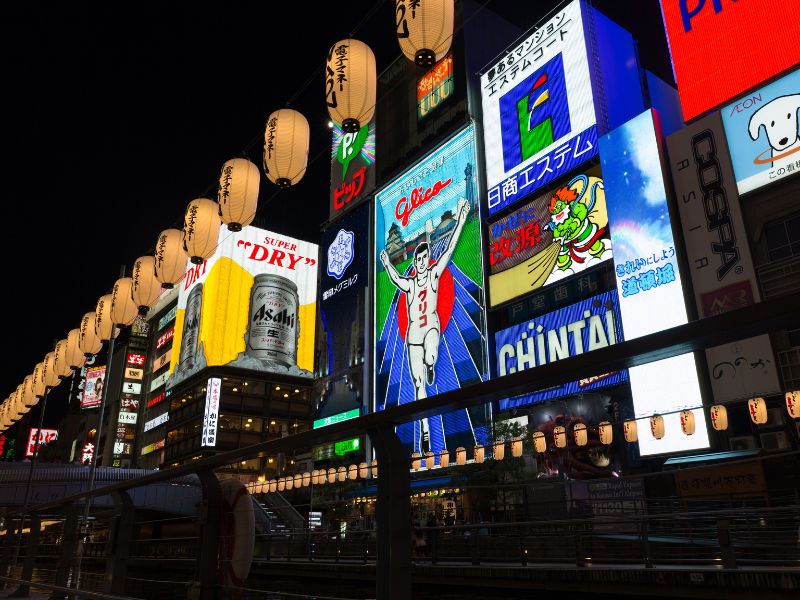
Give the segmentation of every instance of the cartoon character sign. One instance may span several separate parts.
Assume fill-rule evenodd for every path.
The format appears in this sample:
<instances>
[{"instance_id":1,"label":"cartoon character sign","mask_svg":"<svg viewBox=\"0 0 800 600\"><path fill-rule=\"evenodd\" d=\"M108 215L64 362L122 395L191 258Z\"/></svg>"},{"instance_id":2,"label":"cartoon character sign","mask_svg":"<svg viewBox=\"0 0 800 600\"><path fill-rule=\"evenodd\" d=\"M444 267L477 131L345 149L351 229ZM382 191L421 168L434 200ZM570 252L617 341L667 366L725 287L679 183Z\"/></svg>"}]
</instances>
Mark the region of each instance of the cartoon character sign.
<instances>
[{"instance_id":1,"label":"cartoon character sign","mask_svg":"<svg viewBox=\"0 0 800 600\"><path fill-rule=\"evenodd\" d=\"M411 402L481 381L486 377L486 355L480 235L474 152L474 129L469 127L415 165L376 194L376 240L375 319L376 323L375 410ZM445 447L453 453L458 446L471 447L486 440L488 429L488 407L477 407L433 417L398 427L398 435L410 451L439 453Z\"/></svg>"},{"instance_id":2,"label":"cartoon character sign","mask_svg":"<svg viewBox=\"0 0 800 600\"><path fill-rule=\"evenodd\" d=\"M800 129L798 125L798 114L800 110L800 69L722 109L722 116L739 193L743 194L800 171Z\"/></svg>"}]
</instances>

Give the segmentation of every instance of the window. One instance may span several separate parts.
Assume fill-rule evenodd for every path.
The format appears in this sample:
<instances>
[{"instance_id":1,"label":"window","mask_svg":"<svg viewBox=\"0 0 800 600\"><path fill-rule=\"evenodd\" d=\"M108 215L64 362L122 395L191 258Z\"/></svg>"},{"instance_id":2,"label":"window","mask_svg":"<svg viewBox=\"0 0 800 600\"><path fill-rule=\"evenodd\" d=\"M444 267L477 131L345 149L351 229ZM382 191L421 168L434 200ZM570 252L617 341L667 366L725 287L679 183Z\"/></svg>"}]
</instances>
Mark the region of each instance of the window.
<instances>
[{"instance_id":1,"label":"window","mask_svg":"<svg viewBox=\"0 0 800 600\"><path fill-rule=\"evenodd\" d=\"M777 261L794 256L800 256L800 215L795 215L784 220L772 222L766 225L764 232L768 250L770 261Z\"/></svg>"}]
</instances>

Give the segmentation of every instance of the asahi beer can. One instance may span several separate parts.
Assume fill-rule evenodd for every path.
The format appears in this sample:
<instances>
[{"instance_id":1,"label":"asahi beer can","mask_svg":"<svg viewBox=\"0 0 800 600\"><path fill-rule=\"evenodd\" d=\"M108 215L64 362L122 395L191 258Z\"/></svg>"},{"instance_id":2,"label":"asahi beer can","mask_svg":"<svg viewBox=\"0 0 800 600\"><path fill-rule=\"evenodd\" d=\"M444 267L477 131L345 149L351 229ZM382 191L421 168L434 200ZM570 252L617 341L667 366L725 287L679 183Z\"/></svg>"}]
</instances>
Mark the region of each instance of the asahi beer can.
<instances>
[{"instance_id":1,"label":"asahi beer can","mask_svg":"<svg viewBox=\"0 0 800 600\"><path fill-rule=\"evenodd\" d=\"M191 368L194 366L196 353L198 344L200 320L202 303L202 283L197 283L188 296L185 311L183 329L179 359L179 365L183 368Z\"/></svg>"},{"instance_id":2,"label":"asahi beer can","mask_svg":"<svg viewBox=\"0 0 800 600\"><path fill-rule=\"evenodd\" d=\"M289 367L297 365L297 349L299 333L298 310L299 302L296 284L282 276L267 274L256 275L251 292L248 331L246 349L246 353L255 358L270 360Z\"/></svg>"}]
</instances>

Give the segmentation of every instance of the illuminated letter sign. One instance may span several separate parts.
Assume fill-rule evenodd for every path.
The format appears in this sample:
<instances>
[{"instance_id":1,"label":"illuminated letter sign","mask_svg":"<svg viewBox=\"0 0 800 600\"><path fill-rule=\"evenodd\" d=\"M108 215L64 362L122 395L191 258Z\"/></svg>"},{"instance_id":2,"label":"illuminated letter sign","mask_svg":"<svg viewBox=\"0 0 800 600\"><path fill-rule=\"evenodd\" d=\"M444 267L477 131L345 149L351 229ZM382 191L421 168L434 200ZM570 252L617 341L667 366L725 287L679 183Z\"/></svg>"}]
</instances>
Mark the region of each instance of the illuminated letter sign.
<instances>
[{"instance_id":1,"label":"illuminated letter sign","mask_svg":"<svg viewBox=\"0 0 800 600\"><path fill-rule=\"evenodd\" d=\"M205 410L204 415L201 442L201 447L215 447L218 424L221 384L221 378L209 378L207 382Z\"/></svg>"}]
</instances>

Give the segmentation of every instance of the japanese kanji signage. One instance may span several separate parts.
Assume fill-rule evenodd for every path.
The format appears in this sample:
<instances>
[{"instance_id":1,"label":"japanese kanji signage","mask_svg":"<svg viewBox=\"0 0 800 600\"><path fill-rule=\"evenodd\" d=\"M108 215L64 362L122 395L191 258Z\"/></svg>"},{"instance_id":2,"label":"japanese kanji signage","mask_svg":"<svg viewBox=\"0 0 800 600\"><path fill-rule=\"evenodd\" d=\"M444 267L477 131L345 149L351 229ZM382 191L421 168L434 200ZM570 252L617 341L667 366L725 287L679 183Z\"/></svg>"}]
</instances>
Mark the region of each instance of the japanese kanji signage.
<instances>
[{"instance_id":1,"label":"japanese kanji signage","mask_svg":"<svg viewBox=\"0 0 800 600\"><path fill-rule=\"evenodd\" d=\"M418 120L422 120L447 99L452 95L454 87L453 62L452 52L450 52L437 63L418 80L417 87L417 112Z\"/></svg>"},{"instance_id":2,"label":"japanese kanji signage","mask_svg":"<svg viewBox=\"0 0 800 600\"><path fill-rule=\"evenodd\" d=\"M612 257L603 180L593 174L579 174L562 186L546 193L500 220L489 225L489 245L487 251L490 268L490 305L494 306L545 287L588 269Z\"/></svg>"},{"instance_id":3,"label":"japanese kanji signage","mask_svg":"<svg viewBox=\"0 0 800 600\"><path fill-rule=\"evenodd\" d=\"M648 110L600 139L601 162L608 200L608 214L614 250L614 261L620 305L626 339L633 339L686 323L687 316L663 177L659 135L652 110ZM694 355L690 353L631 368L629 372L635 414L641 418L663 413L666 435L659 440L653 436L650 427L639 427L639 449L642 456L706 448L709 444L704 411L700 408L694 410L697 431L691 436L682 434L679 410L703 406Z\"/></svg>"},{"instance_id":4,"label":"japanese kanji signage","mask_svg":"<svg viewBox=\"0 0 800 600\"><path fill-rule=\"evenodd\" d=\"M141 367L145 364L146 357L144 354L132 353L127 353L126 363L128 364Z\"/></svg>"},{"instance_id":5,"label":"japanese kanji signage","mask_svg":"<svg viewBox=\"0 0 800 600\"><path fill-rule=\"evenodd\" d=\"M508 206L564 175L597 154L597 129L581 3L575 0L557 13L547 22L522 39L498 61L490 66L481 77L481 86L488 194L487 201L490 215Z\"/></svg>"},{"instance_id":6,"label":"japanese kanji signage","mask_svg":"<svg viewBox=\"0 0 800 600\"><path fill-rule=\"evenodd\" d=\"M334 122L331 164L330 218L332 219L359 204L373 191L375 183L375 121L372 120L355 133L346 133Z\"/></svg>"},{"instance_id":7,"label":"japanese kanji signage","mask_svg":"<svg viewBox=\"0 0 800 600\"><path fill-rule=\"evenodd\" d=\"M29 436L25 456L30 457L34 457L34 449L38 453L45 444L48 444L58 439L58 429L45 429L31 428L29 431ZM37 441L37 434L38 436L38 448L36 447Z\"/></svg>"},{"instance_id":8,"label":"japanese kanji signage","mask_svg":"<svg viewBox=\"0 0 800 600\"><path fill-rule=\"evenodd\" d=\"M203 423L201 442L201 447L215 447L218 425L221 385L222 380L219 378L209 378L207 382L206 393L206 399Z\"/></svg>"}]
</instances>

